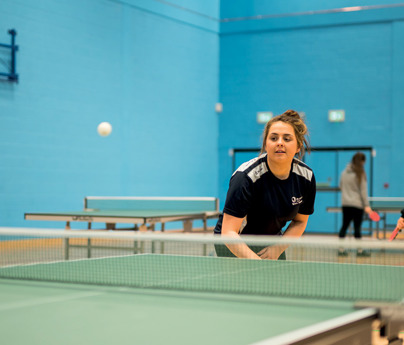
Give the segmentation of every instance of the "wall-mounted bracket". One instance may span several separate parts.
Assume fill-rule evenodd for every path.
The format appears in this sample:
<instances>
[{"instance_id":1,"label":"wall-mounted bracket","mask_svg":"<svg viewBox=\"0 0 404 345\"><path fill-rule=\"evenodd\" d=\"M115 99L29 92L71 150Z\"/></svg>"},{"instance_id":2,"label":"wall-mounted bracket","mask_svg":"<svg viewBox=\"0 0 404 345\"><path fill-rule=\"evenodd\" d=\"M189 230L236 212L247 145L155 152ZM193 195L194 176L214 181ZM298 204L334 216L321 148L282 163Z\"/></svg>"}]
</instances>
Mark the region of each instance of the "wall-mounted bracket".
<instances>
[{"instance_id":1,"label":"wall-mounted bracket","mask_svg":"<svg viewBox=\"0 0 404 345\"><path fill-rule=\"evenodd\" d=\"M4 44L0 43L0 48L10 49L11 55L11 63L9 67L9 72L7 73L0 72L0 77L2 78L6 78L10 81L14 82L18 82L19 77L16 71L16 51L17 53L19 47L15 43L15 37L17 33L15 29L11 29L7 31L11 36L11 44Z\"/></svg>"}]
</instances>

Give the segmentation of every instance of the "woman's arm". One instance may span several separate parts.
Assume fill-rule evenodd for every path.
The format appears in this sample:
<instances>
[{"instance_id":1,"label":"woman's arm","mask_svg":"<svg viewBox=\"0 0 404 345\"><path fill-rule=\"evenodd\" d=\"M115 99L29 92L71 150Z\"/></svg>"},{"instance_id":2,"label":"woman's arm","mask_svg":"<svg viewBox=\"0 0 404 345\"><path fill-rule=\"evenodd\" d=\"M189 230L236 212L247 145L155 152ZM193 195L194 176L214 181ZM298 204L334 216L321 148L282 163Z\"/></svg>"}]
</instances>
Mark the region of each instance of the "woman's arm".
<instances>
[{"instance_id":1,"label":"woman's arm","mask_svg":"<svg viewBox=\"0 0 404 345\"><path fill-rule=\"evenodd\" d=\"M364 212L368 214L369 214L373 211L372 210L369 204L368 193L367 189L368 187L366 179L362 180L359 187L360 189L361 200L362 200L364 208Z\"/></svg>"},{"instance_id":2,"label":"woman's arm","mask_svg":"<svg viewBox=\"0 0 404 345\"><path fill-rule=\"evenodd\" d=\"M242 226L243 218L235 217L225 213L223 215L222 228L221 233L223 237L236 238L240 238L239 234L239 230ZM227 248L237 257L242 258L257 259L261 258L255 253L244 243L238 244L226 244Z\"/></svg>"},{"instance_id":3,"label":"woman's arm","mask_svg":"<svg viewBox=\"0 0 404 345\"><path fill-rule=\"evenodd\" d=\"M289 225L283 236L286 237L301 237L304 232L306 228L309 217L309 215L305 215L301 214L298 213Z\"/></svg>"},{"instance_id":4,"label":"woman's arm","mask_svg":"<svg viewBox=\"0 0 404 345\"><path fill-rule=\"evenodd\" d=\"M308 221L309 215L298 214L295 217L291 222L286 230L283 235L283 237L301 237L305 230ZM277 260L282 253L287 249L289 245L285 244L286 245L280 245L270 246L265 248L257 254L263 259L268 259Z\"/></svg>"}]
</instances>

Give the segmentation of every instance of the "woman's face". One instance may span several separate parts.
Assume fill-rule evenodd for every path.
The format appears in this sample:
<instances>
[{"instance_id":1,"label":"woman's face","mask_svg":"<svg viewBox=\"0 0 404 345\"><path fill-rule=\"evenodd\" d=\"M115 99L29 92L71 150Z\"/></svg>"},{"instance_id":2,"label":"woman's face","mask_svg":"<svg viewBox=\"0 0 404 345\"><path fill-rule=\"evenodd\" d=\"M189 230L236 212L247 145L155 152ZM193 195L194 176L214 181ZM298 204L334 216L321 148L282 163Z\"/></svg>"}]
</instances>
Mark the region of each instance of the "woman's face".
<instances>
[{"instance_id":1,"label":"woman's face","mask_svg":"<svg viewBox=\"0 0 404 345\"><path fill-rule=\"evenodd\" d=\"M279 164L286 164L290 165L296 153L300 151L298 145L293 127L289 124L285 123L281 121L277 121L271 125L268 134L266 141L266 152L267 152L269 161Z\"/></svg>"}]
</instances>

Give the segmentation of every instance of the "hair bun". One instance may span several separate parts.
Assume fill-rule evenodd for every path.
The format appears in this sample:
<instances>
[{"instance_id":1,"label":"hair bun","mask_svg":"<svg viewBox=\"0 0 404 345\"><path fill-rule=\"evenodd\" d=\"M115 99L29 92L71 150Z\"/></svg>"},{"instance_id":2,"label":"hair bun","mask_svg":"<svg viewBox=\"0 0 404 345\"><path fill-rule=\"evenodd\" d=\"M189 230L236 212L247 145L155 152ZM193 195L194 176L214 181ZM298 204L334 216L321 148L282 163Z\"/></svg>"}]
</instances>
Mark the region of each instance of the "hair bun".
<instances>
[{"instance_id":1,"label":"hair bun","mask_svg":"<svg viewBox=\"0 0 404 345\"><path fill-rule=\"evenodd\" d=\"M300 116L296 111L292 110L288 110L284 112L284 116L285 115L293 117L300 118Z\"/></svg>"}]
</instances>

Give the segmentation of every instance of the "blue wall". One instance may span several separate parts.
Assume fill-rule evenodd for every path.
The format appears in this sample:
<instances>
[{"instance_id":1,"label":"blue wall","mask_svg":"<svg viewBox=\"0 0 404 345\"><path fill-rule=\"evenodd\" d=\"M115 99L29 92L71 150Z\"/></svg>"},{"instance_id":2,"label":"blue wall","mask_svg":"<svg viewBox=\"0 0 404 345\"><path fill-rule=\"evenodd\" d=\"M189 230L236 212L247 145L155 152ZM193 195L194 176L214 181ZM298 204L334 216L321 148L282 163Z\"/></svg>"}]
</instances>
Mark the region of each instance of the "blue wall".
<instances>
[{"instance_id":1,"label":"blue wall","mask_svg":"<svg viewBox=\"0 0 404 345\"><path fill-rule=\"evenodd\" d=\"M218 172L218 125L215 110L218 94L218 23L197 14L185 12L160 3L131 0L124 2L103 0L29 1L1 0L0 5L0 43L9 43L8 29L15 28L18 33L16 39L20 49L17 55L17 71L20 76L19 84L0 81L0 114L2 129L0 140L0 226L62 226L58 224L23 221L24 212L81 209L83 198L88 195L183 196L213 196L217 194ZM196 11L218 18L219 4L216 0L205 6L199 1L192 1ZM110 137L99 137L95 129L100 121L109 121L114 128Z\"/></svg>"},{"instance_id":2,"label":"blue wall","mask_svg":"<svg viewBox=\"0 0 404 345\"><path fill-rule=\"evenodd\" d=\"M220 47L220 98L224 111L220 116L219 129L220 134L219 147L220 166L219 179L219 197L224 200L232 169L229 149L244 147L260 147L263 125L256 123L256 112L261 111L271 111L276 115L288 109L294 109L305 113L311 136L311 146L374 146L376 153L374 159L373 194L379 196L404 196L404 181L399 176L404 166L404 157L400 152L404 146L399 131L403 132L404 124L402 113L404 88L403 83L404 45L403 34L404 6L397 6L343 13L302 13L298 15L286 15L293 12L325 10L349 5L347 1L327 2L327 7L317 1L304 1L305 5L299 6L297 2L256 2L239 1L237 6L231 7L228 1L221 1L222 17ZM314 154L309 159L315 173L326 181L329 176L334 186L339 182L334 170L342 171L354 152L340 156L337 168L333 154L324 155ZM325 209L339 201L339 197L332 193L318 193L315 215L311 217L308 229L314 231L335 231L334 225L330 226L330 218ZM346 109L346 119L345 123L330 123L327 118L329 109ZM224 15L230 18L246 16L253 17L237 20L225 20ZM266 14L274 15L263 20L254 16ZM377 2L366 1L356 5L373 5ZM383 188L384 182L389 182L390 189ZM393 0L376 3L393 4ZM273 14L283 14L279 18Z\"/></svg>"}]
</instances>

